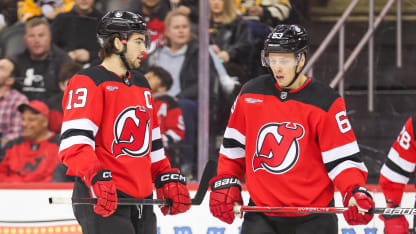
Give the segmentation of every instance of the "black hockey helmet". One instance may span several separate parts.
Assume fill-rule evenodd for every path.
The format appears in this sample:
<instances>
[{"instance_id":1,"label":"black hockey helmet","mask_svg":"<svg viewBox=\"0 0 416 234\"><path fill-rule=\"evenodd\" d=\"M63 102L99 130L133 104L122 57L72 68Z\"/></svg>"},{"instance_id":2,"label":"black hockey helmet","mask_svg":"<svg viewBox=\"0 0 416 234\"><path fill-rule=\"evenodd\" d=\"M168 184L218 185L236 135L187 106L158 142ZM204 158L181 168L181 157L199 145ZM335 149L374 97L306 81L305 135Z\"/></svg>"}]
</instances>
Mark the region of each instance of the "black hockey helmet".
<instances>
[{"instance_id":1,"label":"black hockey helmet","mask_svg":"<svg viewBox=\"0 0 416 234\"><path fill-rule=\"evenodd\" d=\"M289 25L281 24L276 26L270 34L266 37L264 44L264 48L262 52L262 62L263 66L269 67L268 57L270 53L294 53L297 58L303 54L307 55L306 54L308 49L308 34L306 30L303 26L297 25Z\"/></svg>"},{"instance_id":2,"label":"black hockey helmet","mask_svg":"<svg viewBox=\"0 0 416 234\"><path fill-rule=\"evenodd\" d=\"M112 34L118 34L122 41L128 39L128 35L134 32L145 34L146 39L145 44L147 49L150 45L150 38L149 34L147 30L147 26L143 19L141 15L127 11L114 10L109 12L102 17L98 25L97 30L97 37L101 47L104 43L105 39L109 37Z\"/></svg>"}]
</instances>

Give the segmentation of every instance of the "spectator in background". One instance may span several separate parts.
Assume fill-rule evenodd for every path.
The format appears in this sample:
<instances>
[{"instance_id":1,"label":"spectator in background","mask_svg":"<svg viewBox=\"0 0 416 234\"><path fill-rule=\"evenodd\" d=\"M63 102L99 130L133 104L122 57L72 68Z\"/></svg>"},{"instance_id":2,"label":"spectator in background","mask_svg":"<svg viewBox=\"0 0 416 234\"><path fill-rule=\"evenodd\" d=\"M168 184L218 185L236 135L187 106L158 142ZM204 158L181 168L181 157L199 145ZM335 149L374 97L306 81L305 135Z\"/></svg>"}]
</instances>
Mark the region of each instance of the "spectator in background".
<instances>
[{"instance_id":1,"label":"spectator in background","mask_svg":"<svg viewBox=\"0 0 416 234\"><path fill-rule=\"evenodd\" d=\"M178 145L184 138L185 128L182 112L175 98L174 98L166 93L172 85L172 78L168 71L158 66L151 66L147 71L145 76L153 92L154 106L159 122L163 145L166 151L165 151L173 167L179 167L185 164L189 166L190 164L188 161L193 159L181 158Z\"/></svg>"},{"instance_id":2,"label":"spectator in background","mask_svg":"<svg viewBox=\"0 0 416 234\"><path fill-rule=\"evenodd\" d=\"M284 23L290 15L291 9L292 8L289 0L235 0L236 2L237 8L241 13L248 24L252 35L253 46L251 55L249 61L249 77L255 77L261 74L266 74L269 72L261 66L261 52L264 40L274 27L278 24Z\"/></svg>"},{"instance_id":3,"label":"spectator in background","mask_svg":"<svg viewBox=\"0 0 416 234\"><path fill-rule=\"evenodd\" d=\"M72 8L74 3L73 0L18 0L17 4L18 8L17 14L18 16L18 21L25 22L35 17L40 17L45 18L49 21L53 21L58 14L61 13L70 11Z\"/></svg>"},{"instance_id":4,"label":"spectator in background","mask_svg":"<svg viewBox=\"0 0 416 234\"><path fill-rule=\"evenodd\" d=\"M189 9L179 7L169 12L165 19L165 23L164 44L147 56L140 68L146 72L148 67L154 65L160 66L169 72L173 79L172 87L166 92L172 96L178 98L178 102L183 114L185 125L185 135L183 143L183 149L184 157L195 158L196 153L195 149L196 141L196 131L198 107L197 108L198 90L198 42L192 34L190 20L188 17L189 13ZM216 72L214 66L210 66L210 104L213 115L210 115L213 119L219 104L217 92L214 88L214 84L216 81ZM217 128L210 128L211 132ZM214 147L214 144L209 145ZM212 137L214 134L210 134Z\"/></svg>"},{"instance_id":5,"label":"spectator in background","mask_svg":"<svg viewBox=\"0 0 416 234\"><path fill-rule=\"evenodd\" d=\"M96 33L95 33L97 25L103 14L94 7L95 0L74 0L75 4L71 11L59 14L53 22L51 26L53 43L66 51L72 60L83 64L93 62L98 63L98 55L99 45L96 39Z\"/></svg>"},{"instance_id":6,"label":"spectator in background","mask_svg":"<svg viewBox=\"0 0 416 234\"><path fill-rule=\"evenodd\" d=\"M26 104L19 105L18 109L22 114L22 133L20 137L8 142L0 153L0 182L51 182L53 173L59 161L58 157L59 141L59 136L48 130L48 120L49 110L46 104L38 100L34 100Z\"/></svg>"},{"instance_id":7,"label":"spectator in background","mask_svg":"<svg viewBox=\"0 0 416 234\"><path fill-rule=\"evenodd\" d=\"M223 61L227 71L232 76L236 76L240 78L240 82L243 83L248 80L247 73L247 57L249 57L251 53L251 36L248 25L243 19L243 18L237 15L237 11L235 3L235 0L209 0L210 10L211 10L210 31L210 41L211 47L214 51L219 59Z\"/></svg>"},{"instance_id":8,"label":"spectator in background","mask_svg":"<svg viewBox=\"0 0 416 234\"><path fill-rule=\"evenodd\" d=\"M24 41L28 48L22 53L15 56L16 63L19 64L19 74L24 77L22 91L30 100L39 99L37 100L45 101L50 97L60 92L58 84L59 71L63 63L64 63L70 60L66 52L51 43L51 34L48 22L39 18L35 18L26 22L26 32L24 37Z\"/></svg>"},{"instance_id":9,"label":"spectator in background","mask_svg":"<svg viewBox=\"0 0 416 234\"><path fill-rule=\"evenodd\" d=\"M189 9L181 8L176 8L168 13L165 19L165 23L164 44L149 54L143 62L141 68L144 72L149 66L156 65L160 66L169 72L173 79L172 87L169 89L168 94L179 99L188 99L196 101L198 97L198 42L195 37L191 32L189 16ZM211 69L211 77L215 77L215 70Z\"/></svg>"},{"instance_id":10,"label":"spectator in background","mask_svg":"<svg viewBox=\"0 0 416 234\"><path fill-rule=\"evenodd\" d=\"M253 20L261 23L270 27L274 27L276 25L285 21L289 16L291 8L290 0L235 0L237 5L237 9L243 14L245 18L249 20Z\"/></svg>"},{"instance_id":11,"label":"spectator in background","mask_svg":"<svg viewBox=\"0 0 416 234\"><path fill-rule=\"evenodd\" d=\"M20 136L21 128L21 116L17 109L18 106L28 102L27 97L14 88L16 73L16 66L12 60L8 58L2 58L0 61L0 148L5 145L5 143L11 140Z\"/></svg>"},{"instance_id":12,"label":"spectator in background","mask_svg":"<svg viewBox=\"0 0 416 234\"><path fill-rule=\"evenodd\" d=\"M157 46L161 45L163 41L163 36L165 29L165 25L164 21L167 14L170 10L170 7L167 0L136 0L131 2L130 8L132 12L137 12L142 15L145 22L150 33L151 44L149 49L147 50L147 54L148 54L155 50Z\"/></svg>"},{"instance_id":13,"label":"spectator in background","mask_svg":"<svg viewBox=\"0 0 416 234\"><path fill-rule=\"evenodd\" d=\"M17 4L16 0L3 0L1 1L0 2L0 32L6 27L7 27L14 24L17 20Z\"/></svg>"},{"instance_id":14,"label":"spectator in background","mask_svg":"<svg viewBox=\"0 0 416 234\"><path fill-rule=\"evenodd\" d=\"M70 79L79 71L82 69L82 65L74 61L70 61L63 64L60 70L59 75L59 82L58 84L61 92L50 97L46 102L50 110L49 119L49 129L54 132L60 134L63 117L62 101L64 92Z\"/></svg>"}]
</instances>

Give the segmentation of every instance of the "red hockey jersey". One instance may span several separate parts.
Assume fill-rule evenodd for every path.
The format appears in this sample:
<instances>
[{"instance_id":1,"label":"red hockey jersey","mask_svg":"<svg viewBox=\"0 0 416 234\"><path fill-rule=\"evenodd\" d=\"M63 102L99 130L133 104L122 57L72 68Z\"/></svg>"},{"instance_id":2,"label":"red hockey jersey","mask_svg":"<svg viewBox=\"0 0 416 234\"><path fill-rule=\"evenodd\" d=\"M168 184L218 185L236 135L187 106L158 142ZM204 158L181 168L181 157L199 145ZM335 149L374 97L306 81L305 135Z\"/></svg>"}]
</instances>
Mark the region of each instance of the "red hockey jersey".
<instances>
[{"instance_id":1,"label":"red hockey jersey","mask_svg":"<svg viewBox=\"0 0 416 234\"><path fill-rule=\"evenodd\" d=\"M385 196L386 200L392 200L394 205L400 205L405 185L415 173L416 157L416 144L415 135L416 117L412 116L407 120L395 142L393 144L389 152L386 160L381 169L379 182Z\"/></svg>"},{"instance_id":2,"label":"red hockey jersey","mask_svg":"<svg viewBox=\"0 0 416 234\"><path fill-rule=\"evenodd\" d=\"M151 91L147 81L141 73L133 71L129 78L122 78L100 66L96 66L82 71L74 76L66 89L62 103L64 112L59 153L62 162L68 166L68 175L83 177L91 166L97 165L104 169L112 170L112 177L117 189L131 196L139 198L147 197L152 193L153 187L152 182L158 174L169 169L171 165L165 156L156 114L153 104Z\"/></svg>"},{"instance_id":3,"label":"red hockey jersey","mask_svg":"<svg viewBox=\"0 0 416 234\"><path fill-rule=\"evenodd\" d=\"M154 102L155 108L160 126L160 129L162 137L163 143L165 147L170 144L180 142L184 137L185 131L185 127L181 109L178 104L174 98L166 94L154 94Z\"/></svg>"},{"instance_id":4,"label":"red hockey jersey","mask_svg":"<svg viewBox=\"0 0 416 234\"><path fill-rule=\"evenodd\" d=\"M272 76L265 75L250 81L243 87L232 108L229 121L224 134L224 139L220 151L218 174L226 174L238 177L241 181L245 175L247 188L254 203L258 206L315 206L320 207L327 206L333 198L335 185L343 193L356 186L365 184L367 169L359 156L359 148L354 134L346 114L344 100L329 87L309 78L305 84L297 90L287 91L282 90L276 85ZM295 216L304 214L276 214L267 215Z\"/></svg>"},{"instance_id":5,"label":"red hockey jersey","mask_svg":"<svg viewBox=\"0 0 416 234\"><path fill-rule=\"evenodd\" d=\"M23 137L20 137L14 140L10 141L0 153L0 159L2 159L0 163L0 182L52 182L52 176L55 169L59 162L58 156L59 140L59 136L52 133L52 135L46 139L40 142L35 142L25 141Z\"/></svg>"}]
</instances>

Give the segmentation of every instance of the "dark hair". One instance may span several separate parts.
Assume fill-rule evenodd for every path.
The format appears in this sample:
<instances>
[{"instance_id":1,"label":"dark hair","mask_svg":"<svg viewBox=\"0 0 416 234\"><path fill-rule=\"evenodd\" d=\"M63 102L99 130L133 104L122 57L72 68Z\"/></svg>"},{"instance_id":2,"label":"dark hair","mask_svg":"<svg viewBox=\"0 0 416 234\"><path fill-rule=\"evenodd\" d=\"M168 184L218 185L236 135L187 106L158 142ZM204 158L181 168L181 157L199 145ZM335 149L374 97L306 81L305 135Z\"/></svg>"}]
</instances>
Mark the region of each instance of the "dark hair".
<instances>
[{"instance_id":1,"label":"dark hair","mask_svg":"<svg viewBox=\"0 0 416 234\"><path fill-rule=\"evenodd\" d=\"M163 68L159 66L152 66L148 68L147 72L151 72L157 77L161 80L161 85L167 89L168 91L171 87L173 82L173 79L171 75L168 71Z\"/></svg>"},{"instance_id":2,"label":"dark hair","mask_svg":"<svg viewBox=\"0 0 416 234\"><path fill-rule=\"evenodd\" d=\"M72 78L73 74L74 75L84 67L80 64L76 62L72 61L67 61L69 62L64 63L61 68L59 72L59 82L64 82Z\"/></svg>"},{"instance_id":3,"label":"dark hair","mask_svg":"<svg viewBox=\"0 0 416 234\"><path fill-rule=\"evenodd\" d=\"M110 56L118 50L115 48L114 41L115 38L119 37L119 35L115 33L111 35L104 40L103 44L98 53L99 58L103 59Z\"/></svg>"}]
</instances>

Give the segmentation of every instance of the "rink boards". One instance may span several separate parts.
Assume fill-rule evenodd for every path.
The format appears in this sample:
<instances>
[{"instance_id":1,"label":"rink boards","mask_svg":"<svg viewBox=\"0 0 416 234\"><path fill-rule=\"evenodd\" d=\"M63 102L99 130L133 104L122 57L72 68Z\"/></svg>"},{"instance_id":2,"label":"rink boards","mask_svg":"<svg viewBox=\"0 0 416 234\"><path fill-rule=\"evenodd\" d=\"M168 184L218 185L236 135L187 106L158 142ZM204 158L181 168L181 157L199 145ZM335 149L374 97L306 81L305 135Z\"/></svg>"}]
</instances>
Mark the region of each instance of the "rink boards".
<instances>
[{"instance_id":1,"label":"rink boards","mask_svg":"<svg viewBox=\"0 0 416 234\"><path fill-rule=\"evenodd\" d=\"M73 234L83 233L74 218L71 205L51 205L47 202L49 197L71 197L72 191L72 184L58 183L54 184L28 184L22 185L4 184L0 184L0 234L44 234L48 233ZM208 193L201 206L192 206L187 213L174 216L163 216L157 207L154 208L158 219L158 230L159 234L238 234L243 220L237 218L231 226L216 219L210 214L208 204ZM341 214L339 216L339 234L382 234L384 226L382 221L376 216L368 225L362 226L348 226ZM401 207L413 207L416 193L414 187L409 185L406 189ZM373 193L377 207L385 207L384 197L378 186L368 186ZM342 206L340 193L336 193L335 200L337 206ZM198 184L190 184L192 197ZM246 205L248 201L248 193L244 191L243 196ZM411 227L413 226L413 216L407 216L409 222Z\"/></svg>"}]
</instances>

